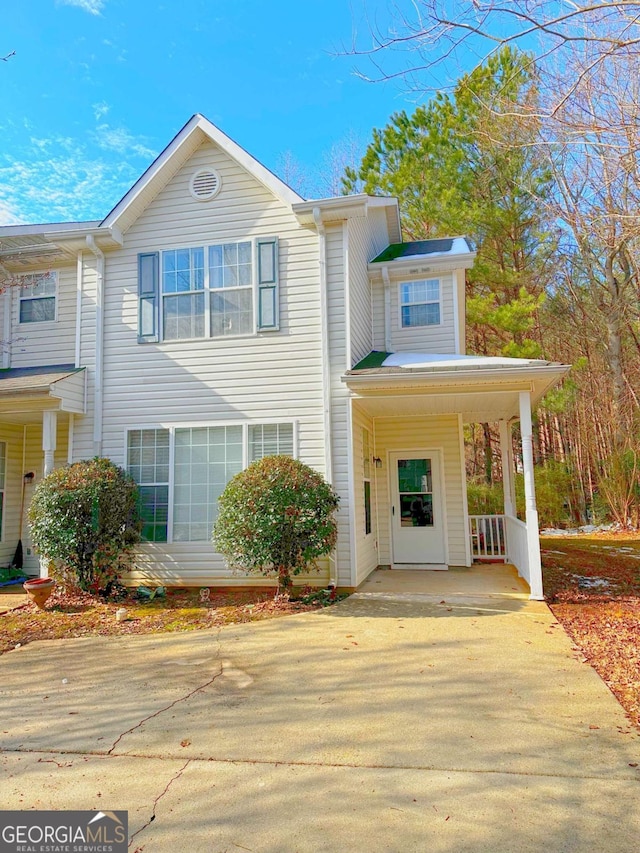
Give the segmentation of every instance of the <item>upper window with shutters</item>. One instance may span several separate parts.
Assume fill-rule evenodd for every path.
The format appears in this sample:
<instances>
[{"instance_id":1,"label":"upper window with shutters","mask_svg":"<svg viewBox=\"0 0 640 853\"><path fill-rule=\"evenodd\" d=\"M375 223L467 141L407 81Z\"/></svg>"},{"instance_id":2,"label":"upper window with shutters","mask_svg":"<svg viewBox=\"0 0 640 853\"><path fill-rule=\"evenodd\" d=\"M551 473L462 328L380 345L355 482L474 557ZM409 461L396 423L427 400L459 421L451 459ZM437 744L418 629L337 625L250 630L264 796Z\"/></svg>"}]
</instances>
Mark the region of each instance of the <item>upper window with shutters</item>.
<instances>
[{"instance_id":1,"label":"upper window with shutters","mask_svg":"<svg viewBox=\"0 0 640 853\"><path fill-rule=\"evenodd\" d=\"M250 335L260 332L279 330L278 239L272 237L236 242L231 242L139 254L139 330L138 339L140 343Z\"/></svg>"}]
</instances>

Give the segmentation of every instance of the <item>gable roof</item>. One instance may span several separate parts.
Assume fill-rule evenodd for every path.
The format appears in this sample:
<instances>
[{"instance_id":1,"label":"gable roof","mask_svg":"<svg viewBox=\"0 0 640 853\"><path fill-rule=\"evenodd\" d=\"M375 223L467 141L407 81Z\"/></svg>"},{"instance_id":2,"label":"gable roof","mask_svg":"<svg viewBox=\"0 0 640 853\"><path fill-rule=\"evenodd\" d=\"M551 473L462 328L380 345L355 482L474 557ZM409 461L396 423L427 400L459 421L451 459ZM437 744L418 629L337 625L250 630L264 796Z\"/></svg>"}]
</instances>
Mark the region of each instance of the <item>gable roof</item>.
<instances>
[{"instance_id":1,"label":"gable roof","mask_svg":"<svg viewBox=\"0 0 640 853\"><path fill-rule=\"evenodd\" d=\"M209 139L277 197L287 204L291 205L304 201L303 198L201 114L195 114L184 126L138 180L101 222L102 227L117 227L124 232L163 188L205 139Z\"/></svg>"}]
</instances>

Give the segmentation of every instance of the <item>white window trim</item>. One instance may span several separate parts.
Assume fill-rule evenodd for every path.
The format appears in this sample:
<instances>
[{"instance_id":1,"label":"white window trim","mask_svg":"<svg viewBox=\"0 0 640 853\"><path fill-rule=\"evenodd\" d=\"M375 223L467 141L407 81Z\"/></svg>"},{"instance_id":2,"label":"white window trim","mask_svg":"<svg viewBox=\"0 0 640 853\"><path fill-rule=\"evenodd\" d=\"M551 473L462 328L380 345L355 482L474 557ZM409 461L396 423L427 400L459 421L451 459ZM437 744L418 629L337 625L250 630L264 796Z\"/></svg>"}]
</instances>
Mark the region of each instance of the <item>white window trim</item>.
<instances>
[{"instance_id":1,"label":"white window trim","mask_svg":"<svg viewBox=\"0 0 640 853\"><path fill-rule=\"evenodd\" d=\"M400 332L412 332L413 330L430 328L433 329L440 328L444 325L443 284L443 279L440 277L430 276L428 277L422 276L418 278L404 279L398 283L397 289L398 311L398 327ZM437 300L428 300L406 304L402 303L402 286L405 284L410 284L418 282L426 282L429 281L438 281L439 297ZM404 326L402 322L402 308L423 305L435 305L436 303L439 307L439 314L440 322L429 324L409 326Z\"/></svg>"},{"instance_id":2,"label":"white window trim","mask_svg":"<svg viewBox=\"0 0 640 853\"><path fill-rule=\"evenodd\" d=\"M257 237L236 238L220 242L184 244L152 250L158 252L158 294L160 301L158 312L159 343L174 344L183 344L195 341L223 341L227 339L255 338L262 335L269 336L280 329L260 329L258 325L259 299L258 264L257 258L259 242L277 238L271 235L261 235ZM202 290L183 291L184 295L205 293L205 315L204 319L205 333L204 337L196 338L164 339L164 297L181 295L178 293L163 293L163 252L198 249L202 248L204 253L204 286ZM252 331L226 335L211 335L211 293L230 292L250 288L252 295L252 317L253 327ZM231 244L251 243L251 285L215 288L210 287L209 260L209 248ZM278 282L278 292L280 287Z\"/></svg>"},{"instance_id":3,"label":"white window trim","mask_svg":"<svg viewBox=\"0 0 640 853\"><path fill-rule=\"evenodd\" d=\"M39 270L20 274L20 285L17 289L18 293L17 316L17 325L24 327L30 327L35 326L39 328L54 324L58 322L59 294L59 275L58 270ZM55 311L53 320L33 321L24 322L20 319L21 315L21 303L24 301L32 301L46 298L54 298L54 303ZM51 277L55 282L55 293L53 296L35 297L22 297L23 280L28 277L34 277L36 276L44 276Z\"/></svg>"},{"instance_id":4,"label":"white window trim","mask_svg":"<svg viewBox=\"0 0 640 853\"><path fill-rule=\"evenodd\" d=\"M243 470L248 467L249 441L249 426L257 425L291 424L293 428L293 458L299 459L299 420L292 418L253 418L240 420L196 421L128 425L124 428L123 447L123 470L128 471L128 435L131 431L164 429L169 431L169 471L168 494L167 539L166 543L140 543L144 545L152 544L154 545L173 544L174 500L175 477L174 473L175 463L175 433L177 429L193 429L228 426L242 426L242 456ZM180 542L179 545L201 545L204 540ZM168 484L158 483L163 486Z\"/></svg>"}]
</instances>

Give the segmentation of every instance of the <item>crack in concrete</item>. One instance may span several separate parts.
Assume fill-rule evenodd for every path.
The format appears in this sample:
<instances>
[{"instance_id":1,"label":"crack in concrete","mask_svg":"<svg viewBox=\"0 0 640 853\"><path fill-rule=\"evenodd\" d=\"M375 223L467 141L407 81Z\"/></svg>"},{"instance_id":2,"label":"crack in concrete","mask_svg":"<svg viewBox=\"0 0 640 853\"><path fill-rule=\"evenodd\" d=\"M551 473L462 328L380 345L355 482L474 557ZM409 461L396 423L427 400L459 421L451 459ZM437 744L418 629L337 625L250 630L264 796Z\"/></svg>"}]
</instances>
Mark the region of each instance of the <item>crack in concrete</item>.
<instances>
[{"instance_id":1,"label":"crack in concrete","mask_svg":"<svg viewBox=\"0 0 640 853\"><path fill-rule=\"evenodd\" d=\"M158 710L144 718L134 726L119 735L109 750L105 751L107 755L112 755L116 747L124 737L138 729L150 720L173 708L178 704L187 700L197 693L205 689L224 673L223 667L221 663L219 671L213 677L203 684L195 688L187 694L176 699L168 705Z\"/></svg>"},{"instance_id":2,"label":"crack in concrete","mask_svg":"<svg viewBox=\"0 0 640 853\"><path fill-rule=\"evenodd\" d=\"M205 689L224 673L224 663L221 661L219 671L215 673L211 679L199 686L185 695L176 699L168 705L149 715L143 719L134 726L119 735L110 748L103 754L112 755L116 747L125 736L140 728L146 722L170 710L178 704L187 700L197 693ZM220 660L221 648L221 631L219 628L216 636L217 652L216 657Z\"/></svg>"},{"instance_id":3,"label":"crack in concrete","mask_svg":"<svg viewBox=\"0 0 640 853\"><path fill-rule=\"evenodd\" d=\"M187 763L247 765L280 767L327 768L363 770L402 770L424 772L439 772L482 775L500 775L539 778L575 779L607 782L640 782L640 774L616 775L609 773L605 775L533 771L493 768L489 769L442 766L438 765L395 764L289 760L250 758L231 758L192 756L187 759ZM85 751L57 749L38 750L34 749L0 749L0 759L3 754L64 755L93 756L97 758L132 759L142 760L150 759L176 763L184 758L154 753L119 753L114 755L109 752L90 750Z\"/></svg>"},{"instance_id":4,"label":"crack in concrete","mask_svg":"<svg viewBox=\"0 0 640 853\"><path fill-rule=\"evenodd\" d=\"M187 767L192 762L189 758L173 777L172 776L161 793L154 799L153 804L152 812L150 817L145 824L129 837L129 848L132 846L134 838L145 830L156 818L156 809L161 799L168 793L169 789L181 776ZM141 847L137 847L134 853L140 853L144 849Z\"/></svg>"}]
</instances>

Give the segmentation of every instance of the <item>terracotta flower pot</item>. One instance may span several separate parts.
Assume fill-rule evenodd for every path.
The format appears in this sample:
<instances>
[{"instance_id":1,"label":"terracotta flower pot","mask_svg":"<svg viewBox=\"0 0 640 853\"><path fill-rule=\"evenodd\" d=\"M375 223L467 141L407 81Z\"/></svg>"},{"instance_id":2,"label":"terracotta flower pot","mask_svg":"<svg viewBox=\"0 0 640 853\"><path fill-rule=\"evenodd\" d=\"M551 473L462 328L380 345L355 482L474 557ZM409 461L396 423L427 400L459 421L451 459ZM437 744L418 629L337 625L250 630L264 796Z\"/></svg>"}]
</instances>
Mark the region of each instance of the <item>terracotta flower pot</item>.
<instances>
[{"instance_id":1,"label":"terracotta flower pot","mask_svg":"<svg viewBox=\"0 0 640 853\"><path fill-rule=\"evenodd\" d=\"M51 578L36 578L24 582L23 587L32 601L42 610L45 603L51 594L55 586L55 581Z\"/></svg>"}]
</instances>

